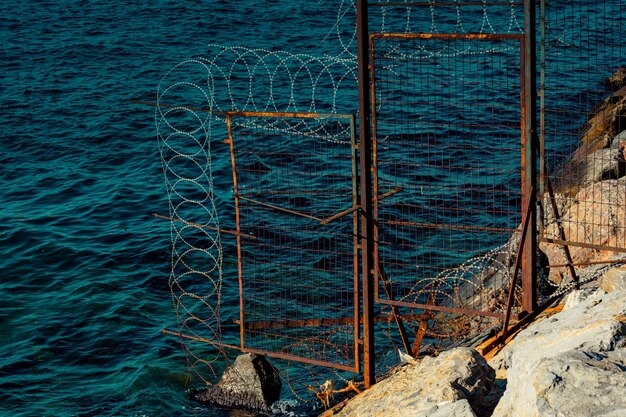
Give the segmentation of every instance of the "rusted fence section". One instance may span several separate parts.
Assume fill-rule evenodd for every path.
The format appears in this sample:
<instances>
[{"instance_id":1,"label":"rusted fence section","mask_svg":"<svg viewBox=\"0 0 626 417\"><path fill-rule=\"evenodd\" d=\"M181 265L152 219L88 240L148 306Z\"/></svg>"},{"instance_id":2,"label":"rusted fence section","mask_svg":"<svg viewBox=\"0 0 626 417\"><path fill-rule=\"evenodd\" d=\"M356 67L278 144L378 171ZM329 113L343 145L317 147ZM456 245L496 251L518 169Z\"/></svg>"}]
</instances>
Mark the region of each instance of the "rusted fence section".
<instances>
[{"instance_id":1,"label":"rusted fence section","mask_svg":"<svg viewBox=\"0 0 626 417\"><path fill-rule=\"evenodd\" d=\"M626 14L622 0L540 3L542 18L539 27L541 63L540 108L541 168L543 172L540 184L543 226L541 230L542 249L549 257L552 265L551 278L554 282L566 281L576 270L597 262L607 262L626 251L626 194L624 151L626 135L620 134L626 129L625 52L623 39Z\"/></svg>"},{"instance_id":2,"label":"rusted fence section","mask_svg":"<svg viewBox=\"0 0 626 417\"><path fill-rule=\"evenodd\" d=\"M357 0L358 75L359 83L358 124L350 114L213 111L187 134L171 127L165 116L198 109L171 106L162 112L160 144L170 204L170 218L173 236L171 292L182 317L178 335L192 341L361 374L367 387L375 381L381 336L396 359L396 346L417 357L422 343L465 337L483 326L506 327L510 320L538 311L538 243L554 287L569 274L577 286L577 271L586 265L610 262L616 254L626 252L626 133L626 74L623 42L625 11L618 0L599 1L449 2L377 2L377 11L404 10L410 28L410 8L415 8L433 33L369 33L367 1ZM233 192L224 229L217 220L214 198L209 139L196 133L218 124L223 123L230 151ZM222 237L236 238L236 266L223 274L238 287L222 296ZM238 337L222 338L221 303L239 298ZM437 8L459 11L456 18L436 26ZM209 362L187 350L192 364ZM191 215L200 207L208 220ZM449 34L435 31L436 27L451 27ZM192 143L191 150L180 146L180 140ZM463 31L472 24L479 32ZM523 5L523 29L518 25ZM504 27L505 33L496 33L494 27Z\"/></svg>"},{"instance_id":3,"label":"rusted fence section","mask_svg":"<svg viewBox=\"0 0 626 417\"><path fill-rule=\"evenodd\" d=\"M522 102L524 58L521 35L407 34L372 34L371 39L371 68L373 141L376 295L377 302L392 305L458 313L503 317L506 296L502 289L507 287L510 275L490 272L489 258L461 268L469 259L482 257L489 251L512 240L521 221L522 206L523 148Z\"/></svg>"},{"instance_id":4,"label":"rusted fence section","mask_svg":"<svg viewBox=\"0 0 626 417\"><path fill-rule=\"evenodd\" d=\"M305 113L256 113L235 112L226 114L231 155L235 202L240 310L239 318L241 349L271 356L354 371L359 370L359 320L357 222L358 208L355 124L353 116L335 114L329 115Z\"/></svg>"}]
</instances>

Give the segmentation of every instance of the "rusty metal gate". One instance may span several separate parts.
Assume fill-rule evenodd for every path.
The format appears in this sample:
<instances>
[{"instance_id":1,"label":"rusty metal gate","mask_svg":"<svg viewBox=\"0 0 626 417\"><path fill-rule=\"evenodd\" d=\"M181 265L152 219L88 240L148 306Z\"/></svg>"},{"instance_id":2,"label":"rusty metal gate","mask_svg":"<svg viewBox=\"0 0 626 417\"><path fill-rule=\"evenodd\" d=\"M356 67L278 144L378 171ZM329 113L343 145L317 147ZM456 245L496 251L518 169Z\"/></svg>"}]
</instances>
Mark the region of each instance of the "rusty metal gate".
<instances>
[{"instance_id":1,"label":"rusty metal gate","mask_svg":"<svg viewBox=\"0 0 626 417\"><path fill-rule=\"evenodd\" d=\"M349 115L304 113L264 113L234 112L226 114L231 155L236 215L240 314L239 318L241 349L280 358L359 372L359 280L357 242L357 178L355 128L354 117Z\"/></svg>"},{"instance_id":2,"label":"rusty metal gate","mask_svg":"<svg viewBox=\"0 0 626 417\"><path fill-rule=\"evenodd\" d=\"M504 317L509 279L506 274L493 274L484 254L514 239L522 219L522 187L524 172L524 130L522 114L524 56L522 35L508 34L372 34L370 38L373 164L375 297L377 302L389 305L465 314Z\"/></svg>"}]
</instances>

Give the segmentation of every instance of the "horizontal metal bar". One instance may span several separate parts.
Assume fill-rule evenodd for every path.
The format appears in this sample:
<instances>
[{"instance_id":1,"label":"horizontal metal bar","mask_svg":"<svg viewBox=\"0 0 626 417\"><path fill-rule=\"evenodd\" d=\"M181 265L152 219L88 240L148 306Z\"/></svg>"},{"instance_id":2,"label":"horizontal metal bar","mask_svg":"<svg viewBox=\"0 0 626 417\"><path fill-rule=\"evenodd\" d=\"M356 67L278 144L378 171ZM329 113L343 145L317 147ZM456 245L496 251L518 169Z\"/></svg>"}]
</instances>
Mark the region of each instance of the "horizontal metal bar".
<instances>
[{"instance_id":1,"label":"horizontal metal bar","mask_svg":"<svg viewBox=\"0 0 626 417\"><path fill-rule=\"evenodd\" d=\"M626 263L626 259L621 259L619 260L596 261L583 262L581 263L567 264L553 265L549 265L545 267L547 268L561 268L570 266L589 266L593 265L616 264Z\"/></svg>"},{"instance_id":2,"label":"horizontal metal bar","mask_svg":"<svg viewBox=\"0 0 626 417\"><path fill-rule=\"evenodd\" d=\"M437 229L460 230L488 231L514 233L518 229L512 228L507 228L485 227L478 226L443 224L436 224L415 222L399 221L392 220L390 221L378 221L382 224L394 225L414 227Z\"/></svg>"},{"instance_id":3,"label":"horizontal metal bar","mask_svg":"<svg viewBox=\"0 0 626 417\"><path fill-rule=\"evenodd\" d=\"M277 328L318 327L336 325L345 325L354 324L354 317L342 317L338 318L307 319L297 320L284 320L262 321L257 321L253 322L247 321L243 324L246 330L261 330ZM407 321L419 321L429 317L429 314L417 314L399 315L398 317ZM388 323L395 320L394 319L393 315L375 316L375 322L382 323ZM236 324L240 324L239 320L236 319L232 321Z\"/></svg>"},{"instance_id":4,"label":"horizontal metal bar","mask_svg":"<svg viewBox=\"0 0 626 417\"><path fill-rule=\"evenodd\" d=\"M395 194L404 190L404 187L396 187L396 188L381 195L376 198L377 201L380 201Z\"/></svg>"},{"instance_id":5,"label":"horizontal metal bar","mask_svg":"<svg viewBox=\"0 0 626 417\"><path fill-rule=\"evenodd\" d=\"M569 241L558 239L544 238L541 239L542 242L564 245L574 246L594 249L611 251L620 252L626 252L626 247L619 247L600 245L581 242Z\"/></svg>"},{"instance_id":6,"label":"horizontal metal bar","mask_svg":"<svg viewBox=\"0 0 626 417\"><path fill-rule=\"evenodd\" d=\"M154 107L172 108L174 109L178 108L201 112L234 117L260 117L305 118L326 118L349 119L353 117L351 114L329 113L292 112L264 112L242 111L217 111L204 108L192 107L181 105L177 105L165 103L161 103L132 99L128 101L133 104L146 105Z\"/></svg>"},{"instance_id":7,"label":"horizontal metal bar","mask_svg":"<svg viewBox=\"0 0 626 417\"><path fill-rule=\"evenodd\" d=\"M413 303L400 301L395 301L382 299L378 297L375 301L379 303L388 305L393 306L397 306L427 310L438 311L452 313L464 314L480 316L484 316L500 318L504 317L504 313L497 313L482 311L475 310L471 309L447 307L428 304Z\"/></svg>"},{"instance_id":8,"label":"horizontal metal bar","mask_svg":"<svg viewBox=\"0 0 626 417\"><path fill-rule=\"evenodd\" d=\"M289 118L326 118L349 119L353 116L349 114L329 113L321 113L299 112L267 112L245 111L228 111L223 113L228 116L235 117L266 117Z\"/></svg>"},{"instance_id":9,"label":"horizontal metal bar","mask_svg":"<svg viewBox=\"0 0 626 417\"><path fill-rule=\"evenodd\" d=\"M186 339L191 340L197 341L213 345L232 349L241 351L242 350L240 346L231 345L196 336L189 335L178 332L172 331L165 329L161 329L161 333L175 336Z\"/></svg>"},{"instance_id":10,"label":"horizontal metal bar","mask_svg":"<svg viewBox=\"0 0 626 417\"><path fill-rule=\"evenodd\" d=\"M451 6L449 7L458 6L513 6L511 5L519 6L523 6L524 2L516 1L518 2L484 2L480 1L466 2L461 2L455 2L396 2L374 3L367 4L371 7L420 7L443 6Z\"/></svg>"},{"instance_id":11,"label":"horizontal metal bar","mask_svg":"<svg viewBox=\"0 0 626 417\"><path fill-rule=\"evenodd\" d=\"M237 195L237 198L257 204L266 207L298 216L311 219L320 222L324 221L319 218L303 213L288 209L277 206L271 204L260 202L260 201Z\"/></svg>"},{"instance_id":12,"label":"horizontal metal bar","mask_svg":"<svg viewBox=\"0 0 626 417\"><path fill-rule=\"evenodd\" d=\"M523 34L498 34L476 33L461 33L457 34L445 33L374 33L370 35L370 40L388 38L411 39L422 39L426 40L431 39L464 39L468 40L472 39L481 40L504 40L511 39L523 41Z\"/></svg>"},{"instance_id":13,"label":"horizontal metal bar","mask_svg":"<svg viewBox=\"0 0 626 417\"><path fill-rule=\"evenodd\" d=\"M320 221L320 224L325 225L344 216L360 209L360 205L356 205L356 206L350 208L336 214L326 219Z\"/></svg>"},{"instance_id":14,"label":"horizontal metal bar","mask_svg":"<svg viewBox=\"0 0 626 417\"><path fill-rule=\"evenodd\" d=\"M280 359L304 363L348 371L357 373L357 368L353 366L344 365L331 362L312 359L294 355L287 354L260 349L250 348L245 348L244 351L246 352L255 353L272 357Z\"/></svg>"},{"instance_id":15,"label":"horizontal metal bar","mask_svg":"<svg viewBox=\"0 0 626 417\"><path fill-rule=\"evenodd\" d=\"M222 229L211 226L203 225L196 223L170 217L157 214L156 212L151 215L156 218L168 220L182 223L191 226L199 228L211 230L218 231L222 233L234 235L235 236L239 236L251 239L257 239L256 237L248 235L241 234L234 230Z\"/></svg>"}]
</instances>

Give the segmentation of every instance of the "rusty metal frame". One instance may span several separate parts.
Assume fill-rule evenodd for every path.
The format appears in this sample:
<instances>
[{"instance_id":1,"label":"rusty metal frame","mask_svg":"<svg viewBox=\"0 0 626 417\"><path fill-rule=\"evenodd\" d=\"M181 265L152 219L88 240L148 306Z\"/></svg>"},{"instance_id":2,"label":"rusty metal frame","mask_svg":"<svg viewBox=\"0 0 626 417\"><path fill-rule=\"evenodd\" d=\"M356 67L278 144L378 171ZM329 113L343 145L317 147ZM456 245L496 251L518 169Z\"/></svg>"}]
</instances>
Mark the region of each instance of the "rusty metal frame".
<instances>
[{"instance_id":1,"label":"rusty metal frame","mask_svg":"<svg viewBox=\"0 0 626 417\"><path fill-rule=\"evenodd\" d=\"M361 372L360 325L361 319L359 296L359 281L360 277L359 268L359 226L360 206L358 202L358 191L356 127L355 116L350 114L289 112L251 112L233 111L224 113L229 137L223 142L228 144L230 148L231 164L233 180L233 192L235 204L235 214L236 230L231 233L237 237L237 247L239 298L239 319L234 322L239 325L240 341L239 351L249 352L261 354L276 358L343 370L357 373ZM270 322L246 321L244 304L245 278L243 274L242 239L248 237L241 233L240 201L246 201L284 213L317 221L321 225L325 225L348 215L352 215L353 233L353 299L353 317L331 319L285 320L281 322L276 321ZM242 196L238 190L238 184L237 165L232 121L234 117L251 118L317 119L342 119L347 120L350 126L350 145L352 184L352 206L326 218L321 218ZM275 351L257 348L246 345L246 330L255 329L310 327L324 325L344 325L352 324L354 330L353 335L353 366Z\"/></svg>"},{"instance_id":2,"label":"rusty metal frame","mask_svg":"<svg viewBox=\"0 0 626 417\"><path fill-rule=\"evenodd\" d=\"M528 92L529 88L527 81L529 71L528 58L528 48L525 44L526 38L524 34L497 34L475 33L466 34L432 33L373 33L368 36L370 40L369 58L370 62L374 62L375 40L388 38L403 39L439 39L512 40L520 42L520 103L521 109L520 132L522 153L521 154L521 165L524 178L522 179L523 189L522 208L523 216L530 216L529 225L530 230L535 228L535 216L525 212L527 204L531 198L529 192L533 189L535 176L532 167L535 163L533 141L528 137L533 135L529 117L533 117L529 113L534 107L528 108ZM372 123L372 158L373 196L374 284L374 302L395 307L402 307L422 309L426 312L434 311L492 317L503 319L507 313L497 313L472 309L450 307L399 301L381 298L379 292L379 284L381 277L381 266L379 257L378 208L378 203L383 197L387 197L389 192L379 196L378 183L378 153L376 107L375 65L371 64L369 68ZM528 278L528 259L522 259L523 286L535 278ZM532 236L536 236L536 231L531 231L530 236L526 241L531 241L530 245L536 248L536 243L532 243ZM529 297L532 303L536 302L536 297L533 291ZM533 260L536 255L532 253L528 258ZM529 206L533 212L535 207ZM517 314L512 316L517 319ZM529 253L525 249L524 254Z\"/></svg>"},{"instance_id":3,"label":"rusty metal frame","mask_svg":"<svg viewBox=\"0 0 626 417\"><path fill-rule=\"evenodd\" d=\"M567 267L574 282L578 288L578 279L574 267L590 265L589 263L574 264L569 247L577 247L593 249L600 251L626 252L626 246L618 246L602 245L567 239L563 228L561 215L557 207L554 188L551 182L546 162L546 114L547 110L546 99L546 75L550 72L546 71L546 56L547 22L547 7L551 5L544 0L527 0L530 8L534 11L537 1L539 5L539 46L540 54L539 59L540 69L539 100L539 135L538 142L539 164L539 194L543 197L539 200L544 209L541 213L539 238L540 242L560 245L563 249L567 264L548 266L553 268L562 267ZM558 237L548 237L546 233L545 216L547 204L552 208L556 223ZM531 13L527 19L534 18L535 13ZM530 22L535 26L534 21Z\"/></svg>"}]
</instances>

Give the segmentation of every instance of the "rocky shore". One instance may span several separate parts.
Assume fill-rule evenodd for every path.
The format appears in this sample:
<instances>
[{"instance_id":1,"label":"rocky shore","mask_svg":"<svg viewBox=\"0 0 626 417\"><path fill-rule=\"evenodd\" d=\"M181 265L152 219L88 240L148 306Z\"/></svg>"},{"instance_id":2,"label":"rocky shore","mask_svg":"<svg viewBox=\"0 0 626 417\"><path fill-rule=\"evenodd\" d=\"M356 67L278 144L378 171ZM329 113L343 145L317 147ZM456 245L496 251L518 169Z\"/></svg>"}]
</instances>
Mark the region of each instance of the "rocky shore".
<instances>
[{"instance_id":1,"label":"rocky shore","mask_svg":"<svg viewBox=\"0 0 626 417\"><path fill-rule=\"evenodd\" d=\"M480 348L459 347L402 367L366 391L347 402L343 409L323 414L345 417L407 416L414 417L473 417L598 416L611 417L626 416L626 263L626 253L597 247L626 247L626 164L624 156L626 145L626 68L621 68L604 82L611 92L595 110L583 128L580 146L567 162L558 168L554 187L556 205L566 239L588 243L587 247L569 246L581 290L572 291L570 271L568 267L551 267L540 287L549 287L566 295L552 308L547 310L503 347L485 354ZM541 243L540 249L547 264L555 266L568 264L561 244ZM560 239L557 219L551 205L544 202L545 217L544 232L548 238Z\"/></svg>"},{"instance_id":2,"label":"rocky shore","mask_svg":"<svg viewBox=\"0 0 626 417\"><path fill-rule=\"evenodd\" d=\"M508 344L494 355L485 358L472 348L456 348L434 357L426 357L414 365L408 365L350 401L336 416L384 417L470 417L557 416L586 417L595 416L616 417L626 415L626 268L616 268L605 272L598 287L594 286L571 293L560 306L543 314L529 327L522 331Z\"/></svg>"}]
</instances>

